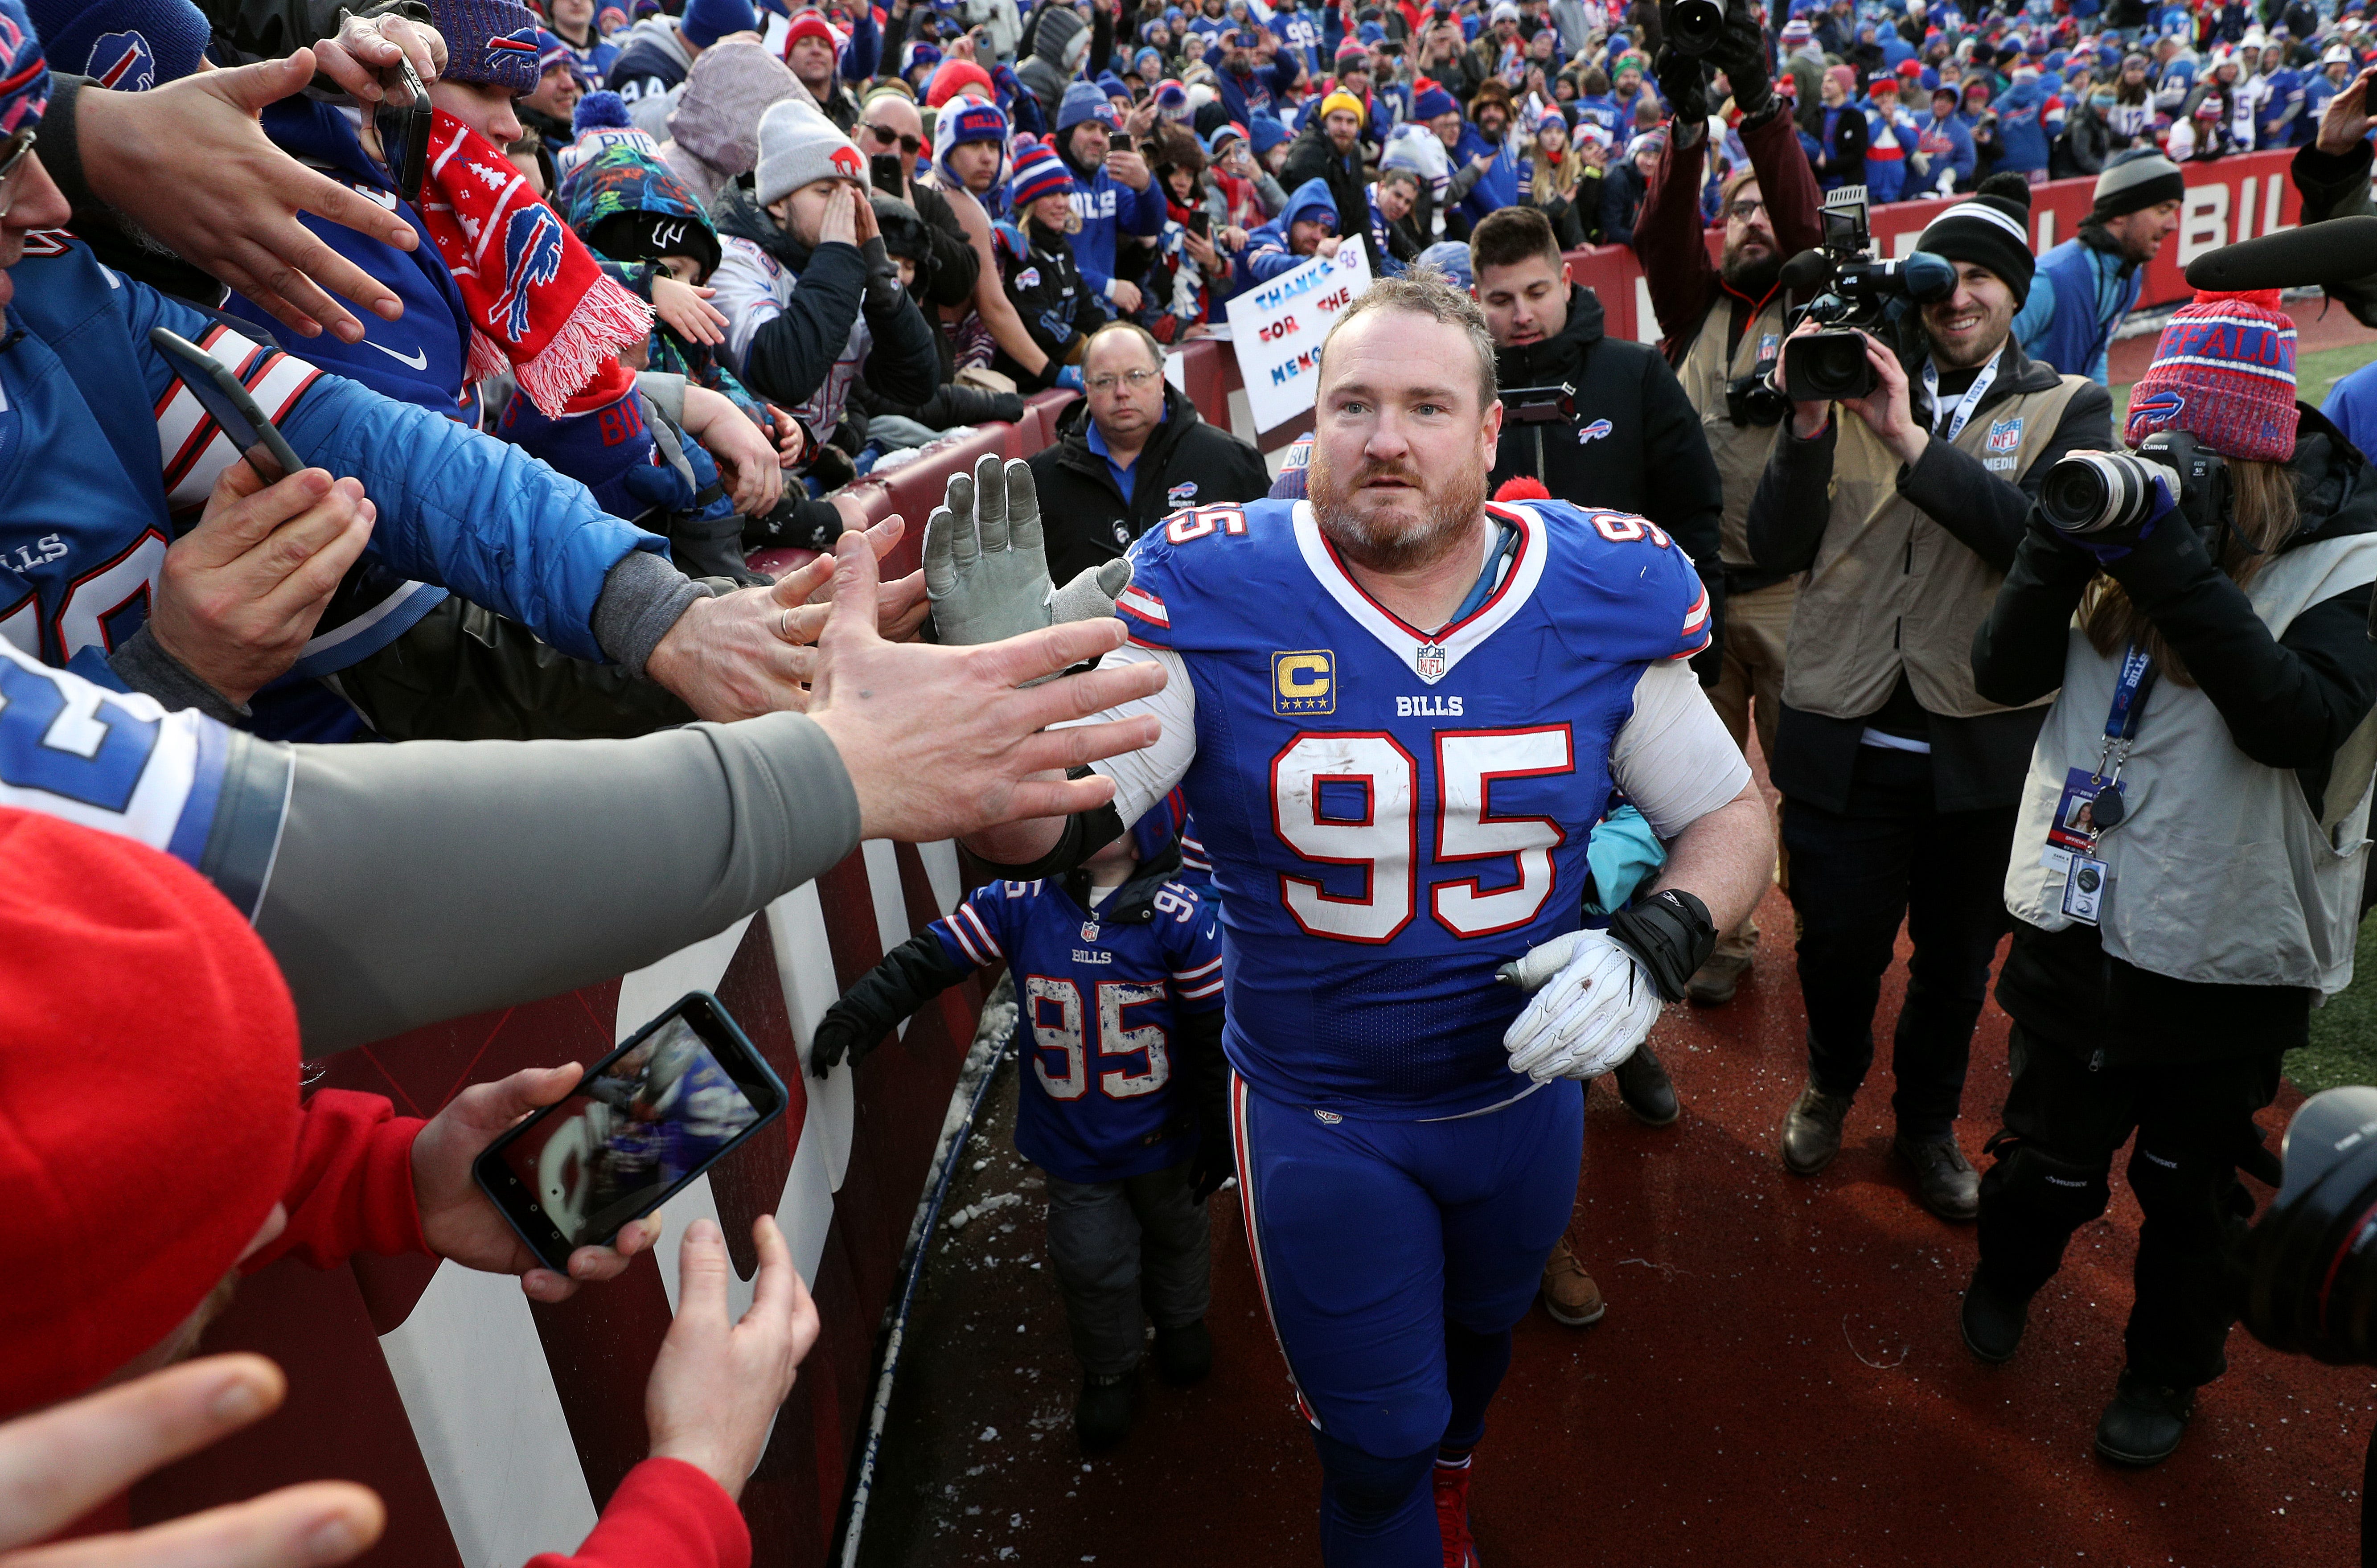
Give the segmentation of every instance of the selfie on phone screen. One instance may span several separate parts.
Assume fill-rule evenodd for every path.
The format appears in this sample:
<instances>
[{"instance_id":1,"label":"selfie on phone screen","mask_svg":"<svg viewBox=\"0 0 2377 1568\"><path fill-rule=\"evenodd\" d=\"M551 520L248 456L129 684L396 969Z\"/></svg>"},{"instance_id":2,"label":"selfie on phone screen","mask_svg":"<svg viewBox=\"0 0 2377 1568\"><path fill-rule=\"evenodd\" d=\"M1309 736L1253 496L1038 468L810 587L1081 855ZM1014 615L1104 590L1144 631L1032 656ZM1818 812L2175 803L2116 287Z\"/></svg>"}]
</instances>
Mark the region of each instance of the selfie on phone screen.
<instances>
[{"instance_id":1,"label":"selfie on phone screen","mask_svg":"<svg viewBox=\"0 0 2377 1568\"><path fill-rule=\"evenodd\" d=\"M673 1016L633 1050L609 1063L551 1114L502 1149L502 1157L572 1247L591 1244L649 1210L674 1183L707 1164L759 1119L763 1111L718 1061L710 1047L684 1018Z\"/></svg>"}]
</instances>

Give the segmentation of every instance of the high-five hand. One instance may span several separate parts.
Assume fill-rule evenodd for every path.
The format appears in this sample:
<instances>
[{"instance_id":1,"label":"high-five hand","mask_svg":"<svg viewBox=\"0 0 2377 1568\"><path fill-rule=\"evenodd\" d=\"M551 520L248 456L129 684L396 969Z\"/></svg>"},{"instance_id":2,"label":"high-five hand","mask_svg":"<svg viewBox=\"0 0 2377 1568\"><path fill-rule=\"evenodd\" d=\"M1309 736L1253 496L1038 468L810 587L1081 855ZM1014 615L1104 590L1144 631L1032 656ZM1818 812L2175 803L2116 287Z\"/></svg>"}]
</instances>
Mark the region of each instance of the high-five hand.
<instances>
[{"instance_id":1,"label":"high-five hand","mask_svg":"<svg viewBox=\"0 0 2377 1568\"><path fill-rule=\"evenodd\" d=\"M926 583L938 638L943 644L967 646L991 642L1059 623L1113 616L1115 599L1130 582L1130 563L1120 559L1084 570L1059 591L1049 579L1034 482L1028 463L985 456L971 477L961 473L949 480L944 501L928 518L923 554Z\"/></svg>"}]
</instances>

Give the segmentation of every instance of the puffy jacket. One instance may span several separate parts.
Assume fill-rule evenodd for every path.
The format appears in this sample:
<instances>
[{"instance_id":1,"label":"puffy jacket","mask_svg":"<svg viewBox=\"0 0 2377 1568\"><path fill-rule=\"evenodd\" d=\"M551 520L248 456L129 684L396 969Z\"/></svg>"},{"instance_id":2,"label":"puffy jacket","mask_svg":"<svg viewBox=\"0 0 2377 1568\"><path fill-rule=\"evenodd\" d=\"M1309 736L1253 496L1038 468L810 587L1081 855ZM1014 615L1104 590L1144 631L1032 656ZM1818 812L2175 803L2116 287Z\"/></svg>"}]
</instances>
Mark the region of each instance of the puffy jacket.
<instances>
[{"instance_id":1,"label":"puffy jacket","mask_svg":"<svg viewBox=\"0 0 2377 1568\"><path fill-rule=\"evenodd\" d=\"M1166 386L1164 419L1131 467L1132 493L1126 500L1104 456L1089 448L1088 402L1080 400L1066 407L1057 425L1057 441L1030 457L1045 522L1051 579L1066 582L1084 569L1124 555L1138 537L1162 518L1181 509L1248 502L1267 496L1271 481L1265 461L1256 448L1201 419L1196 408L1177 389Z\"/></svg>"},{"instance_id":2,"label":"puffy jacket","mask_svg":"<svg viewBox=\"0 0 2377 1568\"><path fill-rule=\"evenodd\" d=\"M663 552L663 541L598 509L587 489L509 446L269 349L141 284L108 275L78 244L42 235L15 268L11 326L23 329L0 353L0 485L11 501L0 532L0 555L18 569L0 580L0 631L54 664L121 648L143 624L175 517L201 507L220 472L237 457L200 412L147 334L160 325L202 344L234 367L303 460L361 482L379 509L365 559L380 569L376 592L331 608L289 679L328 674L388 644L452 591L524 624L568 655L601 661L593 615L609 576L631 555Z\"/></svg>"},{"instance_id":3,"label":"puffy jacket","mask_svg":"<svg viewBox=\"0 0 2377 1568\"><path fill-rule=\"evenodd\" d=\"M1065 89L1077 75L1074 66L1064 58L1070 44L1081 34L1086 25L1066 6L1050 6L1034 14L1030 28L1029 54L1016 64L1016 76L1039 105L1043 123L1054 126Z\"/></svg>"},{"instance_id":4,"label":"puffy jacket","mask_svg":"<svg viewBox=\"0 0 2377 1568\"><path fill-rule=\"evenodd\" d=\"M1253 281L1266 281L1296 268L1309 258L1293 252L1290 226L1300 218L1309 221L1325 213L1335 232L1342 232L1343 218L1325 181L1317 178L1306 181L1292 193L1286 205L1276 218L1249 233L1248 247L1240 258Z\"/></svg>"},{"instance_id":5,"label":"puffy jacket","mask_svg":"<svg viewBox=\"0 0 2377 1568\"><path fill-rule=\"evenodd\" d=\"M867 265L858 247L834 241L807 252L759 206L749 189L730 186L716 210L723 258L711 281L717 292L713 302L728 318L726 357L747 385L793 412L821 440L839 424L852 381L861 377L879 394L897 402L921 403L933 395L939 361L931 329L904 290L891 308L871 312L863 306Z\"/></svg>"}]
</instances>

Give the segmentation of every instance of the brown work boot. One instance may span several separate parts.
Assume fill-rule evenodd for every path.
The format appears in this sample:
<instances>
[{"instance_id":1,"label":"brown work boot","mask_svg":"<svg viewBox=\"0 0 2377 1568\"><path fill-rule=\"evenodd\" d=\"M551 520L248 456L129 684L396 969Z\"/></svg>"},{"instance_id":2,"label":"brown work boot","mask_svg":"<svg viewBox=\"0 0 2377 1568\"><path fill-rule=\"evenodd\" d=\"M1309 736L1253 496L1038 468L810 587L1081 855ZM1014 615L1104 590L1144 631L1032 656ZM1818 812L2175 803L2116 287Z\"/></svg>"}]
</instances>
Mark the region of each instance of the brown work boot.
<instances>
[{"instance_id":1,"label":"brown work boot","mask_svg":"<svg viewBox=\"0 0 2377 1568\"><path fill-rule=\"evenodd\" d=\"M1979 1176L1952 1135L1934 1139L1915 1139L1902 1133L1893 1138L1893 1151L1912 1168L1918 1203L1936 1216L1953 1222L1969 1222L1977 1218Z\"/></svg>"},{"instance_id":2,"label":"brown work boot","mask_svg":"<svg viewBox=\"0 0 2377 1568\"><path fill-rule=\"evenodd\" d=\"M1688 984L1688 999L1692 1005L1705 1007L1720 1006L1733 999L1741 979L1750 973L1753 965L1752 955L1747 952L1730 953L1720 951L1715 952L1693 974Z\"/></svg>"},{"instance_id":3,"label":"brown work boot","mask_svg":"<svg viewBox=\"0 0 2377 1568\"><path fill-rule=\"evenodd\" d=\"M1547 1262L1541 1280L1541 1293L1547 1312L1557 1321L1571 1326L1586 1326L1600 1321L1607 1306L1597 1285L1576 1258L1567 1239L1563 1237Z\"/></svg>"},{"instance_id":4,"label":"brown work boot","mask_svg":"<svg viewBox=\"0 0 2377 1568\"><path fill-rule=\"evenodd\" d=\"M1853 1097L1822 1091L1811 1080L1789 1109L1782 1125L1780 1142L1783 1161L1787 1170L1798 1176L1812 1176L1826 1167L1838 1154L1843 1137L1843 1124Z\"/></svg>"}]
</instances>

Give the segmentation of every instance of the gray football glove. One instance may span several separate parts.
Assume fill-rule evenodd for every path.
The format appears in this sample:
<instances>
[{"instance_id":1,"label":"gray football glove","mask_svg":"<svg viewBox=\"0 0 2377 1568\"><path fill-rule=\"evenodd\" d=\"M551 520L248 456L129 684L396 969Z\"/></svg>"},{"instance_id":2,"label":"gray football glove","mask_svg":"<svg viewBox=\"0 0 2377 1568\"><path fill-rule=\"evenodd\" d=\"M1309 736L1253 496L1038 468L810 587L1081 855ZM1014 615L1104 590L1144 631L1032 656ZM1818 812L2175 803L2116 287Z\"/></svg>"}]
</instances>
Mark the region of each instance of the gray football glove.
<instances>
[{"instance_id":1,"label":"gray football glove","mask_svg":"<svg viewBox=\"0 0 2377 1568\"><path fill-rule=\"evenodd\" d=\"M944 506L935 509L926 521L923 562L936 637L944 645L973 645L995 641L1061 622L1112 616L1117 597L1131 581L1130 563L1120 559L1085 569L1060 590L1049 579L1034 483L1029 464L985 455L972 476L958 474L948 481Z\"/></svg>"}]
</instances>

